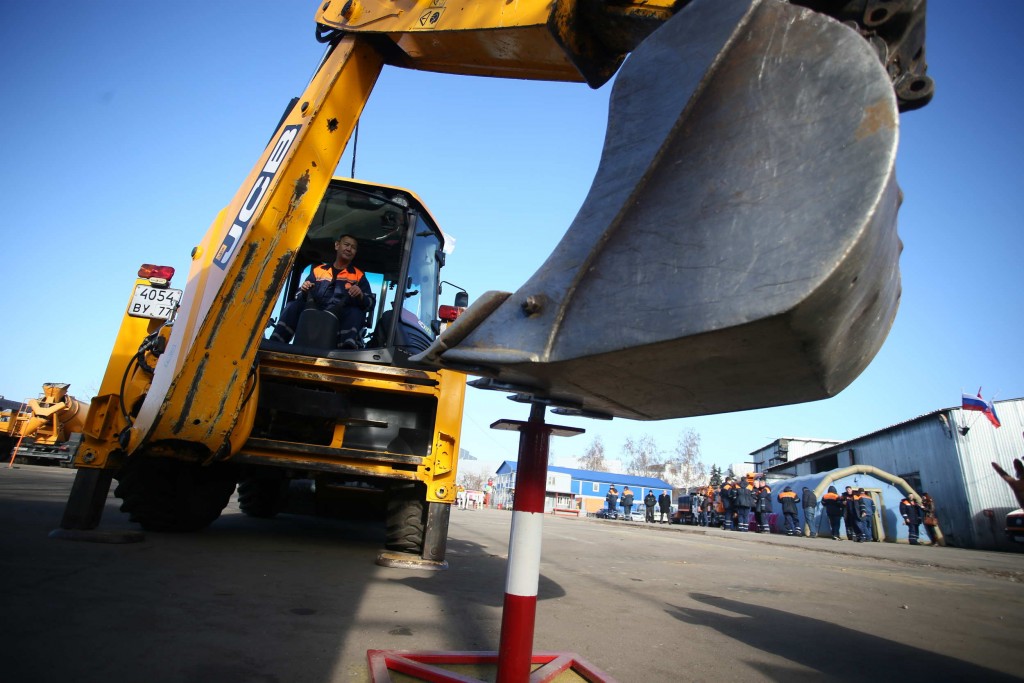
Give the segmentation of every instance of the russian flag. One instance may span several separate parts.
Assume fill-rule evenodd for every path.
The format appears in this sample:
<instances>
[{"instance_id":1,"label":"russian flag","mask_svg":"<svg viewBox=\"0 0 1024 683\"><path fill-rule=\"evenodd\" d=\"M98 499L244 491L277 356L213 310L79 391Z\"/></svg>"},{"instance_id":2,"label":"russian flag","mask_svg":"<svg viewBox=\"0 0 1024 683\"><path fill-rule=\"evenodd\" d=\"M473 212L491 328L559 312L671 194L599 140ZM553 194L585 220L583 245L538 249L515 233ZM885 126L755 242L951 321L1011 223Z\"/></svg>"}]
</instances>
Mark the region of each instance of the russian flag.
<instances>
[{"instance_id":1,"label":"russian flag","mask_svg":"<svg viewBox=\"0 0 1024 683\"><path fill-rule=\"evenodd\" d=\"M984 401L979 391L977 398L962 392L962 409L965 410L984 412L988 409L988 404Z\"/></svg>"},{"instance_id":2,"label":"russian flag","mask_svg":"<svg viewBox=\"0 0 1024 683\"><path fill-rule=\"evenodd\" d=\"M995 411L994 404L990 401L986 402L982 397L980 389L976 397L962 392L962 409L965 410L982 412L994 427L1000 427L1001 423Z\"/></svg>"},{"instance_id":3,"label":"russian flag","mask_svg":"<svg viewBox=\"0 0 1024 683\"><path fill-rule=\"evenodd\" d=\"M986 410L983 412L993 426L997 428L1001 427L1001 423L995 411L994 404L991 400L986 403Z\"/></svg>"}]
</instances>

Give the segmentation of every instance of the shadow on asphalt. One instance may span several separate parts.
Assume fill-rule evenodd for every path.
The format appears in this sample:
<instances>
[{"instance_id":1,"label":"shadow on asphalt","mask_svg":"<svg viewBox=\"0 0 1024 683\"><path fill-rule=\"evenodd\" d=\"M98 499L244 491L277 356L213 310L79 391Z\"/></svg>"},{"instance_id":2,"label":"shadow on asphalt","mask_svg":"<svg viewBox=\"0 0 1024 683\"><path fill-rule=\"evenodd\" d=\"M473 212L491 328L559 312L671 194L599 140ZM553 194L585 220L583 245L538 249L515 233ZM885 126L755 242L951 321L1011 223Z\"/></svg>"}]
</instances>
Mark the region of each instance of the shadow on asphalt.
<instances>
[{"instance_id":1,"label":"shadow on asphalt","mask_svg":"<svg viewBox=\"0 0 1024 683\"><path fill-rule=\"evenodd\" d=\"M687 624L712 628L733 639L818 672L828 672L827 679L841 681L894 681L909 682L962 681L1009 682L1021 679L947 655L943 655L877 637L833 623L713 595L690 593L689 598L715 608L711 610L674 606L665 611L671 616ZM787 681L819 679L821 674L816 673L809 677L806 670L780 667L772 668L758 662L757 667L768 680Z\"/></svg>"},{"instance_id":2,"label":"shadow on asphalt","mask_svg":"<svg viewBox=\"0 0 1024 683\"><path fill-rule=\"evenodd\" d=\"M197 681L244 682L366 680L365 652L370 645L401 649L404 642L414 647L442 623L446 641L469 650L497 650L506 559L473 542L450 538L451 569L430 573L380 568L374 562L386 539L382 520L329 519L283 514L271 519L249 518L232 505L209 529L192 534L145 533L143 542L117 545L61 541L47 537L59 524L72 477L30 481L16 476L0 481L0 573L4 581L4 620L0 627L5 676L14 681L74 680L112 683ZM138 530L110 498L99 528L103 530ZM565 596L562 586L542 576L538 597L542 600ZM418 599L403 590L414 590L430 599Z\"/></svg>"},{"instance_id":3,"label":"shadow on asphalt","mask_svg":"<svg viewBox=\"0 0 1024 683\"><path fill-rule=\"evenodd\" d=\"M504 583L507 564L504 556L495 555L479 544L470 541L449 538L448 549L452 560L449 570L433 575L409 575L393 581L435 598L446 612L445 628L451 636L449 640L465 645L458 648L472 651L493 651L498 649L500 612L504 596ZM538 602L563 597L567 593L561 585L541 574L538 587Z\"/></svg>"}]
</instances>

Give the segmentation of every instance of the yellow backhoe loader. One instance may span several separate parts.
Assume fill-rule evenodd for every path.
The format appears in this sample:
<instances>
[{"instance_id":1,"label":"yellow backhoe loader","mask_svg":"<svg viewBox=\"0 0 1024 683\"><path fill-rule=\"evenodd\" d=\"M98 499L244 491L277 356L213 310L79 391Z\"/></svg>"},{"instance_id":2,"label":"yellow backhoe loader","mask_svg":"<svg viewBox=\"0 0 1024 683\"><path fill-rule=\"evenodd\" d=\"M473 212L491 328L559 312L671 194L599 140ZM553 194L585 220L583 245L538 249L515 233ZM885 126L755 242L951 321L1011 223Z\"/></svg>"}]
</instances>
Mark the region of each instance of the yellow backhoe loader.
<instances>
[{"instance_id":1,"label":"yellow backhoe loader","mask_svg":"<svg viewBox=\"0 0 1024 683\"><path fill-rule=\"evenodd\" d=\"M251 507L272 509L283 480L324 472L337 486L382 488L391 503L389 546L427 561L442 562L455 473L462 381L449 370L478 375L476 384L575 415L662 419L809 401L833 395L849 384L876 354L892 322L899 299L896 158L899 111L924 106L933 94L924 56L924 0L803 0L326 0L316 12L317 36L329 49L307 89L288 110L249 176L195 249L185 290L159 299L167 274L141 273L137 285L174 311L169 320L125 317L101 389L90 408L63 527L92 529L115 471L126 510L149 528L199 528L218 515L237 481L253 494ZM410 193L331 178L384 65L465 75L583 82L597 88L615 75L605 149L590 193L553 255L516 293L486 292L441 335L434 299L438 280L415 274L436 267L444 237ZM401 268L380 274L390 293L379 297L371 325L386 332L360 348L317 353L274 345L263 337L276 303L295 294L303 266L325 256L316 240L335 239L348 229L324 216L332 192L352 211L378 211L383 233L362 232L362 245L404 240ZM406 300L419 300L411 344L399 341ZM400 223L383 227L389 210ZM401 210L400 194L415 217Z\"/></svg>"}]
</instances>

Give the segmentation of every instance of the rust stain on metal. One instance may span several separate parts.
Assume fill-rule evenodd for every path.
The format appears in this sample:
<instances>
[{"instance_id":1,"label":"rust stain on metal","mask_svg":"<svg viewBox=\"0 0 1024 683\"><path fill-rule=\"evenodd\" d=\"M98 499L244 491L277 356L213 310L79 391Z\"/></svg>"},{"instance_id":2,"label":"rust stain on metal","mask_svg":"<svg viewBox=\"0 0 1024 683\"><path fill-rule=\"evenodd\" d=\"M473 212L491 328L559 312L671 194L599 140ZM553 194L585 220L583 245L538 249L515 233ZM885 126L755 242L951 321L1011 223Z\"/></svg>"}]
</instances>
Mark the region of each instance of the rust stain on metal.
<instances>
[{"instance_id":1,"label":"rust stain on metal","mask_svg":"<svg viewBox=\"0 0 1024 683\"><path fill-rule=\"evenodd\" d=\"M224 414L226 406L226 402L231 392L230 390L222 392L215 412L213 418L209 420L206 435L207 439L211 437L216 433L215 431L220 425L220 417ZM238 371L237 367L228 380L227 385L228 388L235 387L238 380Z\"/></svg>"},{"instance_id":2,"label":"rust stain on metal","mask_svg":"<svg viewBox=\"0 0 1024 683\"><path fill-rule=\"evenodd\" d=\"M178 434L183 429L185 421L188 417L198 392L200 381L205 371L206 364L208 360L208 355L204 355L204 357L197 366L197 369L193 381L188 390L182 408L181 412L177 419L173 424L171 430L173 434Z\"/></svg>"},{"instance_id":3,"label":"rust stain on metal","mask_svg":"<svg viewBox=\"0 0 1024 683\"><path fill-rule=\"evenodd\" d=\"M258 246L250 241L245 244L243 253L239 259L238 274L239 278L243 278L254 262L258 253ZM207 352L212 349L220 332L222 325L229 317L223 315L214 317L204 348ZM235 300L240 291L239 288L228 287L223 293L219 305L222 311L232 311L235 306Z\"/></svg>"},{"instance_id":4,"label":"rust stain on metal","mask_svg":"<svg viewBox=\"0 0 1024 683\"><path fill-rule=\"evenodd\" d=\"M309 189L310 179L310 175L308 169L296 180L289 213L290 213Z\"/></svg>"},{"instance_id":5,"label":"rust stain on metal","mask_svg":"<svg viewBox=\"0 0 1024 683\"><path fill-rule=\"evenodd\" d=\"M268 284L261 293L260 306L260 311L269 311L273 306L278 294L278 283L283 281L291 267L295 251L288 251L278 259L273 269L271 278L267 280ZM251 329L244 345L243 357L248 358L253 348L262 338L263 328L255 326Z\"/></svg>"},{"instance_id":6,"label":"rust stain on metal","mask_svg":"<svg viewBox=\"0 0 1024 683\"><path fill-rule=\"evenodd\" d=\"M855 139L860 140L875 134L884 129L893 129L895 124L889 104L886 100L880 100L874 104L870 105L865 108L864 115L860 124L855 134Z\"/></svg>"}]
</instances>

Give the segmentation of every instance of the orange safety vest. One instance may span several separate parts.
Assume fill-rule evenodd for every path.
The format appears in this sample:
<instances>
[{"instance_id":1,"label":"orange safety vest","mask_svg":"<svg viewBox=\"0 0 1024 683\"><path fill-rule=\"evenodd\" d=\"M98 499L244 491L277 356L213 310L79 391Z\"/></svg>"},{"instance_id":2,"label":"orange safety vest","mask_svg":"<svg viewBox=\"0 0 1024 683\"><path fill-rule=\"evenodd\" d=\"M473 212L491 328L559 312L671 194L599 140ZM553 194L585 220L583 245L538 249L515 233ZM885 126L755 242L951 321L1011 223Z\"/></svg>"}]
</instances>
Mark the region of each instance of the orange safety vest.
<instances>
[{"instance_id":1,"label":"orange safety vest","mask_svg":"<svg viewBox=\"0 0 1024 683\"><path fill-rule=\"evenodd\" d=\"M345 285L346 289L353 284L357 284L364 276L364 272L354 266L350 265L344 269L337 272L337 279L345 281ZM332 281L336 280L334 271L333 264L322 264L313 268L312 275L316 281Z\"/></svg>"}]
</instances>

